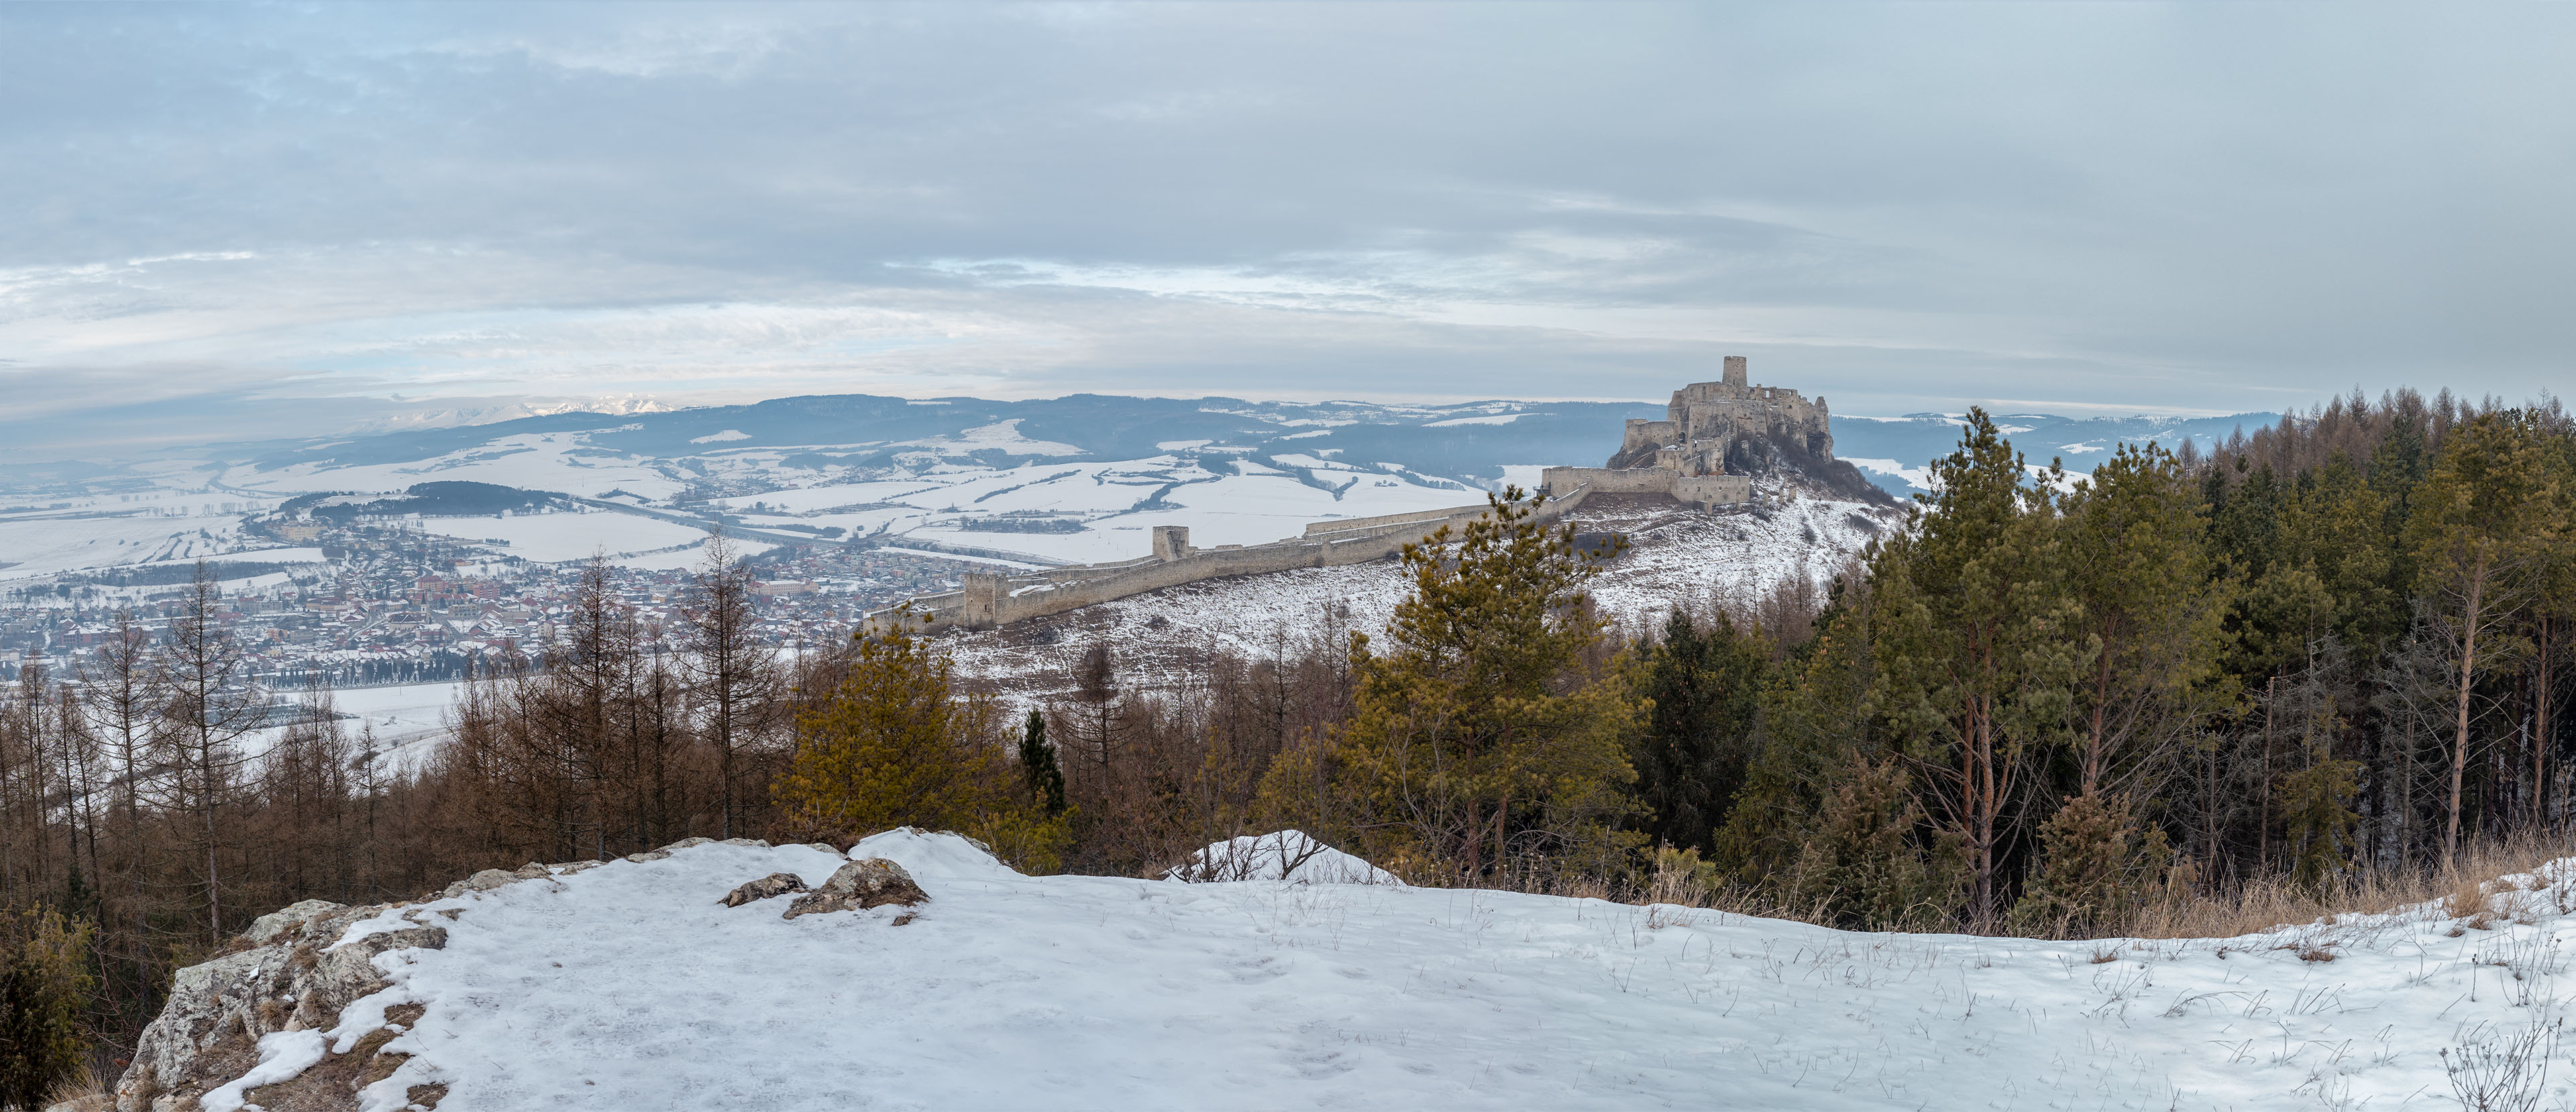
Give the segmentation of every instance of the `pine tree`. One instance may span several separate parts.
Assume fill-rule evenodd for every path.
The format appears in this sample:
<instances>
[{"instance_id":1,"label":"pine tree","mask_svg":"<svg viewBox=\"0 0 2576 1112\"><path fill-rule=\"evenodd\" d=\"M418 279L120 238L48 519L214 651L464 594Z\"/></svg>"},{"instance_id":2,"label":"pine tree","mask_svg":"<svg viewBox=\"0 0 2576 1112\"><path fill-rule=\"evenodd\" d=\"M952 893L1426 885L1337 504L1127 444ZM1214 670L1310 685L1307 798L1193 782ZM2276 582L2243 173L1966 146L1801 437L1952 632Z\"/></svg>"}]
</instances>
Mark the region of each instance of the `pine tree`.
<instances>
[{"instance_id":1,"label":"pine tree","mask_svg":"<svg viewBox=\"0 0 2576 1112\"><path fill-rule=\"evenodd\" d=\"M2059 933L2074 937L2089 937L2115 922L2145 894L2163 882L2172 857L2162 831L2140 821L2129 798L2118 794L2085 794L2067 802L2038 828L2041 862L2027 890L2011 911L2011 924L2018 933Z\"/></svg>"},{"instance_id":2,"label":"pine tree","mask_svg":"<svg viewBox=\"0 0 2576 1112\"><path fill-rule=\"evenodd\" d=\"M1853 930L1926 930L1948 925L1967 891L1960 875L1965 864L1959 840L1953 833L1922 838L1926 815L1914 798L1909 775L1898 761L1886 760L1848 767L1828 786L1816 825L1805 840L1795 865L1784 873L1780 894L1793 913L1810 916L1816 921Z\"/></svg>"},{"instance_id":3,"label":"pine tree","mask_svg":"<svg viewBox=\"0 0 2576 1112\"><path fill-rule=\"evenodd\" d=\"M904 824L956 830L971 825L975 812L990 805L991 782L998 767L994 750L978 744L979 710L954 697L950 661L925 642L899 629L883 636L862 639L850 663L848 674L824 708L799 720L797 752L777 787L779 802L798 827L850 839Z\"/></svg>"},{"instance_id":4,"label":"pine tree","mask_svg":"<svg viewBox=\"0 0 2576 1112\"><path fill-rule=\"evenodd\" d=\"M1042 806L1024 806L992 722L989 702L959 697L952 686L952 662L925 642L900 630L858 641L840 686L821 707L799 718L795 757L776 783L778 801L791 828L846 841L899 825L954 830L987 842L1004 859L1033 872L1053 871L1069 841L1068 811L1048 815Z\"/></svg>"},{"instance_id":5,"label":"pine tree","mask_svg":"<svg viewBox=\"0 0 2576 1112\"><path fill-rule=\"evenodd\" d=\"M2062 552L2076 616L2068 634L2090 639L2091 661L2074 684L2077 795L2124 789L2137 778L2154 775L2224 703L2217 661L2227 609L2226 582L2213 575L2204 547L2204 520L2173 456L2152 445L2142 450L2121 446L2068 501Z\"/></svg>"},{"instance_id":6,"label":"pine tree","mask_svg":"<svg viewBox=\"0 0 2576 1112\"><path fill-rule=\"evenodd\" d=\"M1935 819L1958 837L1970 861L1970 911L1979 925L1996 921L2007 884L2002 853L2016 834L2014 806L2025 794L2035 758L2072 740L2073 685L2098 650L2073 629L2081 607L2067 596L2054 493L2063 477L2053 469L2026 486L2026 467L1982 410L1972 408L1960 450L1933 465L1936 486L1911 531L1880 548L1872 570L1880 617L1874 628L1880 677L1871 706L1886 716L1933 793Z\"/></svg>"},{"instance_id":7,"label":"pine tree","mask_svg":"<svg viewBox=\"0 0 2576 1112\"><path fill-rule=\"evenodd\" d=\"M1734 807L1716 837L1717 850L1711 860L1745 884L1768 885L1789 876L1816 829L1833 787L1855 767L1888 757L1866 704L1876 676L1870 653L1868 590L1865 582L1849 576L1834 583L1828 605L1817 621L1821 631L1782 667L1785 673L1764 693L1755 750Z\"/></svg>"},{"instance_id":8,"label":"pine tree","mask_svg":"<svg viewBox=\"0 0 2576 1112\"><path fill-rule=\"evenodd\" d=\"M1018 751L1024 779L1030 795L1041 803L1046 814L1052 816L1064 814L1066 807L1064 780L1053 746L1047 741L1045 719L1041 712L1032 708L1027 714Z\"/></svg>"},{"instance_id":9,"label":"pine tree","mask_svg":"<svg viewBox=\"0 0 2576 1112\"><path fill-rule=\"evenodd\" d=\"M1724 823L1745 775L1762 688L1767 676L1768 647L1758 635L1740 633L1723 610L1710 617L1706 627L1678 606L1667 619L1663 641L1647 655L1644 694L1653 701L1648 724L1636 752L1637 794L1652 812L1643 829L1660 843L1679 849L1711 850L1715 831Z\"/></svg>"},{"instance_id":10,"label":"pine tree","mask_svg":"<svg viewBox=\"0 0 2576 1112\"><path fill-rule=\"evenodd\" d=\"M1364 635L1353 635L1351 657L1358 684L1352 717L1336 735L1330 753L1274 763L1261 794L1275 815L1303 796L1301 778L1323 768L1333 778L1336 824L1321 831L1400 874L1431 882L1478 884L1513 882L1541 869L1624 869L1626 852L1643 837L1612 828L1635 807L1625 792L1635 775L1626 757L1644 711L1621 667L1588 671L1584 661L1604 641L1604 623L1585 606L1582 588L1596 570L1575 545L1571 528L1551 529L1531 519L1539 502L1514 488L1458 535L1446 527L1402 552L1415 591L1397 607L1389 631L1390 652L1375 654Z\"/></svg>"},{"instance_id":11,"label":"pine tree","mask_svg":"<svg viewBox=\"0 0 2576 1112\"><path fill-rule=\"evenodd\" d=\"M59 1085L72 1079L84 1065L80 1020L91 984L88 952L95 928L86 920L69 920L51 909L27 909L8 919L0 935L7 948L0 960L0 1107L29 1110L47 1107Z\"/></svg>"},{"instance_id":12,"label":"pine tree","mask_svg":"<svg viewBox=\"0 0 2576 1112\"><path fill-rule=\"evenodd\" d=\"M2471 742L2472 699L2477 677L2497 648L2494 642L2542 580L2535 572L2560 535L2557 454L2545 448L2529 415L2516 411L2480 413L2450 432L2424 485L2417 491L2408 539L2419 568L2420 584L2451 646L2456 681L2444 839L2444 855L2457 853L2465 772Z\"/></svg>"}]
</instances>

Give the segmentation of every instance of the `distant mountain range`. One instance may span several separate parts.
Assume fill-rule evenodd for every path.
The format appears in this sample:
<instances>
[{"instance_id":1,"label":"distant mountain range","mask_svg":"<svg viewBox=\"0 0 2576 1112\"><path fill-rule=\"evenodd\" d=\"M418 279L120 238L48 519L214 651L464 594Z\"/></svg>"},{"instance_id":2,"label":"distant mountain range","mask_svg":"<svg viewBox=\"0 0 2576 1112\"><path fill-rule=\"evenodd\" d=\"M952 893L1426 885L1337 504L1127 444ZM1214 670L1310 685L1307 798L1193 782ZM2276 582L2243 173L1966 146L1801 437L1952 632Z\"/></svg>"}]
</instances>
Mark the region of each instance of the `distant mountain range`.
<instances>
[{"instance_id":1,"label":"distant mountain range","mask_svg":"<svg viewBox=\"0 0 2576 1112\"><path fill-rule=\"evenodd\" d=\"M332 442L269 446L240 458L262 470L297 464L349 467L425 460L513 435L580 431L595 448L662 460L739 455L748 449L805 449L855 467L925 450L1000 467L1023 461L1140 459L1175 450L1234 450L1257 460L1283 450L1345 462L1387 464L1480 488L1527 478L1526 469L1553 464L1597 464L1616 451L1626 419L1663 417L1663 406L1647 403L1489 401L1446 405L1257 402L1226 398L1171 399L1086 395L1023 402L960 398L915 400L865 395L823 395L644 414L568 412L482 424L379 434ZM2188 418L2076 418L2015 412L1995 420L2035 465L2060 457L2070 470L2086 471L2119 444L2212 442L2280 420L2275 412ZM1835 452L1898 495L1921 489L1922 467L1956 448L1962 414L1917 413L1893 418L1844 416L1834 420ZM971 431L1013 422L1013 437L976 440Z\"/></svg>"},{"instance_id":2,"label":"distant mountain range","mask_svg":"<svg viewBox=\"0 0 2576 1112\"><path fill-rule=\"evenodd\" d=\"M822 395L660 412L558 412L486 423L305 440L216 445L155 455L193 459L241 478L280 471L311 475L429 463L450 471L515 438L569 434L581 440L579 455L669 462L738 459L758 449L787 463L863 470L928 455L964 464L1006 468L1024 462L1139 460L1160 455L1217 453L1260 461L1284 454L1354 465L1382 465L1479 489L1532 478L1540 465L1601 463L1617 449L1625 419L1662 417L1659 403L1489 401L1444 405L1256 402L1230 398L1164 399L1085 394L1045 400L909 399L864 395ZM2196 418L2081 418L2015 412L1996 419L2034 464L2061 456L2071 470L2086 470L2119 443L2214 441L2279 420L2272 412ZM1835 451L1892 492L1919 491L1923 465L1956 448L1959 415L1920 413L1891 418L1839 416L1834 421ZM92 462L0 467L0 491L27 497L131 483L133 471Z\"/></svg>"},{"instance_id":3,"label":"distant mountain range","mask_svg":"<svg viewBox=\"0 0 2576 1112\"><path fill-rule=\"evenodd\" d=\"M1300 535L1313 522L1453 508L1510 485L1534 488L1545 465L1601 465L1618 449L1626 419L1662 417L1662 406L1640 403L1490 401L1440 406L1078 396L1027 401L827 395L660 412L534 414L491 423L183 449L128 462L0 467L0 566L12 577L248 551L263 543L253 521L391 518L498 556L557 563L604 551L645 567L680 560L716 524L757 548L835 541L1040 564L1117 561L1147 553L1151 526L1186 525L1198 546L1251 545ZM1998 422L2035 466L2057 457L2085 472L2121 443L2211 441L2278 419L2270 413L2195 419L2082 419L2010 413ZM1926 490L1928 462L1956 448L1960 419L1948 414L1834 420L1835 454L1897 496Z\"/></svg>"}]
</instances>

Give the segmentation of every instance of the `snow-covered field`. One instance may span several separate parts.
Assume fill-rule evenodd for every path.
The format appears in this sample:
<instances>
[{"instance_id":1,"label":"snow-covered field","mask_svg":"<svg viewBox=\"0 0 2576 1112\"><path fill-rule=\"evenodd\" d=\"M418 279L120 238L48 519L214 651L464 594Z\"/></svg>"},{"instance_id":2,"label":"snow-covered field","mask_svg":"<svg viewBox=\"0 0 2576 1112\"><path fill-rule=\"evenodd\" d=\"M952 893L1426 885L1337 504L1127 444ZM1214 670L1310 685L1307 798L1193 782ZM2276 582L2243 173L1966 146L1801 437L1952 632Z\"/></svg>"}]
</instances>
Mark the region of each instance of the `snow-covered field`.
<instances>
[{"instance_id":1,"label":"snow-covered field","mask_svg":"<svg viewBox=\"0 0 2576 1112\"><path fill-rule=\"evenodd\" d=\"M462 682L450 681L433 683L344 688L331 692L335 709L352 717L341 724L355 742L363 731L371 731L380 752L415 750L446 738L446 718L462 688Z\"/></svg>"},{"instance_id":2,"label":"snow-covered field","mask_svg":"<svg viewBox=\"0 0 2576 1112\"><path fill-rule=\"evenodd\" d=\"M664 520L604 510L599 512L539 514L504 517L430 517L416 523L423 532L473 541L494 540L507 542L499 551L531 560L550 562L582 560L602 551L612 557L631 557L661 549L694 545L704 540L705 530Z\"/></svg>"},{"instance_id":3,"label":"snow-covered field","mask_svg":"<svg viewBox=\"0 0 2576 1112\"><path fill-rule=\"evenodd\" d=\"M1150 554L1150 526L1176 524L1191 528L1193 545L1257 544L1300 536L1309 522L1443 508L1474 503L1482 496L1457 484L1308 457L1280 457L1301 466L1298 474L1246 460L1222 461L1223 471L1169 456L1105 463L1032 463L1004 470L946 464L924 469L911 479L837 484L730 498L722 503L752 527L799 525L844 528L857 537L876 534L1025 554L1048 562L1085 563L1127 560ZM1072 532L1007 532L965 527L1008 515L1043 516L1081 525Z\"/></svg>"},{"instance_id":4,"label":"snow-covered field","mask_svg":"<svg viewBox=\"0 0 2576 1112\"><path fill-rule=\"evenodd\" d=\"M570 494L577 497L602 497L615 488L658 500L676 494L684 485L645 459L596 450L582 432L503 435L468 448L407 462L343 466L330 462L298 463L269 471L246 465L226 469L221 478L228 489L275 494L333 490L392 492L428 481L467 481Z\"/></svg>"},{"instance_id":5,"label":"snow-covered field","mask_svg":"<svg viewBox=\"0 0 2576 1112\"><path fill-rule=\"evenodd\" d=\"M182 518L131 516L49 516L0 520L0 580L30 578L70 571L217 555L240 546L237 518Z\"/></svg>"},{"instance_id":6,"label":"snow-covered field","mask_svg":"<svg viewBox=\"0 0 2576 1112\"><path fill-rule=\"evenodd\" d=\"M1072 669L1093 644L1107 643L1131 681L1147 687L1179 686L1197 670L1199 655L1212 650L1255 660L1295 652L1322 638L1338 644L1345 629L1379 635L1411 587L1398 563L1381 562L1212 580L1144 594L998 630L947 636L940 643L956 657L961 675L979 679L1016 698L1039 698L1071 687ZM1704 604L1714 598L1747 598L1795 576L1821 581L1902 517L1858 503L1802 498L1762 511L1703 514L1667 503L1661 508L1585 508L1572 519L1580 531L1619 531L1632 536L1630 551L1606 565L1591 587L1602 610L1634 631L1656 623L1678 603Z\"/></svg>"},{"instance_id":7,"label":"snow-covered field","mask_svg":"<svg viewBox=\"0 0 2576 1112\"><path fill-rule=\"evenodd\" d=\"M408 1085L446 1084L445 1107L594 1109L1375 1108L2121 1109L2456 1108L2441 1052L2496 1046L2559 1014L2576 877L2564 867L2519 880L2488 929L2472 929L2432 906L2223 940L2063 942L1854 933L1699 910L1509 893L1262 880L1214 883L1014 874L954 836L894 831L862 841L849 855L897 860L931 897L924 905L781 918L785 897L725 908L716 901L740 883L783 870L820 885L843 861L823 849L712 844L401 908L349 929L347 937L424 922L445 928L444 949L392 951L376 959L394 983L343 1012L343 1047L404 1001L426 1008L386 1050L415 1055L369 1092L369 1109L397 1109ZM279 1032L262 1040L275 1074L320 1046L312 1032ZM2571 1071L2560 1061L2543 1095L2562 1105Z\"/></svg>"}]
</instances>

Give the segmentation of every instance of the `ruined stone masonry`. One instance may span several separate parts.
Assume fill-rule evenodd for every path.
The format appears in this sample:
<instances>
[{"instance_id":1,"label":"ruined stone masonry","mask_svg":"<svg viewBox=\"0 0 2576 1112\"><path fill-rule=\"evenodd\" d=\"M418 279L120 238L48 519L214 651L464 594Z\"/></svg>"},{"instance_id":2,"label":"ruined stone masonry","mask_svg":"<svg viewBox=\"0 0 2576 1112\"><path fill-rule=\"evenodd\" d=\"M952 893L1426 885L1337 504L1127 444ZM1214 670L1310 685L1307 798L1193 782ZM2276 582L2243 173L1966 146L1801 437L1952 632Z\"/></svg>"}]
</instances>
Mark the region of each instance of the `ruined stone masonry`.
<instances>
[{"instance_id":1,"label":"ruined stone masonry","mask_svg":"<svg viewBox=\"0 0 2576 1112\"><path fill-rule=\"evenodd\" d=\"M1722 381L1690 384L1674 392L1664 420L1628 420L1621 447L1602 468L1550 467L1541 474L1543 492L1588 489L1594 493L1663 494L1709 509L1751 501L1751 474L1768 468L1783 451L1831 462L1830 417L1823 397L1808 399L1790 388L1749 385L1746 357L1729 356L1724 359Z\"/></svg>"}]
</instances>

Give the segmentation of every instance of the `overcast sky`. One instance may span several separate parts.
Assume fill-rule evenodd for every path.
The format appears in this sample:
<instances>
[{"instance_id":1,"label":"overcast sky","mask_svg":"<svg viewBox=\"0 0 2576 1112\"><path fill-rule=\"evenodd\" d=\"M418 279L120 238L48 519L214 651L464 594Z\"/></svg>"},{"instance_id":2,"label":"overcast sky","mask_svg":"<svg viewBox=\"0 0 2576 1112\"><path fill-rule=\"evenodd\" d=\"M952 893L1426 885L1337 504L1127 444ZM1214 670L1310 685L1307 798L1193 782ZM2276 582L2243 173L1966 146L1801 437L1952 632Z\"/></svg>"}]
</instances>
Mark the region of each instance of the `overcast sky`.
<instances>
[{"instance_id":1,"label":"overcast sky","mask_svg":"<svg viewBox=\"0 0 2576 1112\"><path fill-rule=\"evenodd\" d=\"M647 395L679 404L820 392L1048 396L1079 391L1256 397L1655 399L1745 353L1757 379L1826 395L1837 413L1887 414L1988 404L2071 413L2275 409L2403 383L2525 398L2568 379L2576 314L2576 5L2051 4L930 6L0 5L0 438L156 438L172 422L222 425L204 439L319 431L410 407L486 406L498 399Z\"/></svg>"}]
</instances>

